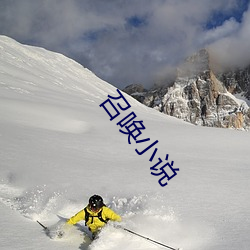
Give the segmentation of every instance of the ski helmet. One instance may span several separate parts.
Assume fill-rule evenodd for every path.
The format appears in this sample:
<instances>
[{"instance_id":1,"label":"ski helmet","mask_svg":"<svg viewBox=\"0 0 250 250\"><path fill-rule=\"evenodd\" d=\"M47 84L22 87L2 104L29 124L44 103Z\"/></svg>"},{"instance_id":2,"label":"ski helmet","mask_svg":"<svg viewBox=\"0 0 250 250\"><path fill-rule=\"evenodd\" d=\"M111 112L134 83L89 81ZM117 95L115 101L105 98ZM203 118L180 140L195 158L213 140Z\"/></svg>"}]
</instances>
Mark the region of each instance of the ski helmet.
<instances>
[{"instance_id":1,"label":"ski helmet","mask_svg":"<svg viewBox=\"0 0 250 250\"><path fill-rule=\"evenodd\" d=\"M89 200L89 204L90 208L94 210L98 210L103 207L104 204L103 201L102 197L98 195L95 195L91 196Z\"/></svg>"}]
</instances>

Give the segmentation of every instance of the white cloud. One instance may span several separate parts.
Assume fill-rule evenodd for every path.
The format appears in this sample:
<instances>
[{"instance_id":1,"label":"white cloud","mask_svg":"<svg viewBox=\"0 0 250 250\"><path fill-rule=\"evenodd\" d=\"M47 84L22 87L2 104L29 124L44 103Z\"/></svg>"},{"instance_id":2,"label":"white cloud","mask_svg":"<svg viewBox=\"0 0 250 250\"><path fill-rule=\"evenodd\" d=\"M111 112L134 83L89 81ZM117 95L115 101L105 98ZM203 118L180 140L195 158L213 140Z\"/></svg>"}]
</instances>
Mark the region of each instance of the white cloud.
<instances>
[{"instance_id":1,"label":"white cloud","mask_svg":"<svg viewBox=\"0 0 250 250\"><path fill-rule=\"evenodd\" d=\"M212 42L217 41L224 38L236 33L238 30L240 26L240 25L233 17L228 20L225 21L222 25L215 28L209 30L205 30L203 34L201 34L200 41L201 44L211 44Z\"/></svg>"},{"instance_id":2,"label":"white cloud","mask_svg":"<svg viewBox=\"0 0 250 250\"><path fill-rule=\"evenodd\" d=\"M29 0L15 1L1 0L0 5L0 33L8 35L22 42L34 43L49 49L61 52L79 61L101 77L121 87L133 82L138 82L150 84L155 80L155 76L162 78L166 68L171 67L187 56L199 49L211 43L220 51L223 44L229 47L234 46L240 38L245 49L247 45L243 42L249 38L249 25L246 25L248 18L246 13L242 24L237 23L235 19L231 18L215 29L208 31L204 28L216 11L220 11L229 15L239 2L235 0L199 0L153 0L130 0L126 1L120 0L113 1L109 0L74 0L70 1L64 0L57 0L35 1ZM138 27L131 25L131 17L138 17L144 24ZM236 33L238 37L231 36Z\"/></svg>"},{"instance_id":3,"label":"white cloud","mask_svg":"<svg viewBox=\"0 0 250 250\"><path fill-rule=\"evenodd\" d=\"M249 54L250 48L250 8L248 11L244 13L244 15L241 23L239 23L237 28L231 33L221 39L216 40L215 42L210 45L210 49L216 57L217 62L226 66L247 66L250 62L250 58Z\"/></svg>"}]
</instances>

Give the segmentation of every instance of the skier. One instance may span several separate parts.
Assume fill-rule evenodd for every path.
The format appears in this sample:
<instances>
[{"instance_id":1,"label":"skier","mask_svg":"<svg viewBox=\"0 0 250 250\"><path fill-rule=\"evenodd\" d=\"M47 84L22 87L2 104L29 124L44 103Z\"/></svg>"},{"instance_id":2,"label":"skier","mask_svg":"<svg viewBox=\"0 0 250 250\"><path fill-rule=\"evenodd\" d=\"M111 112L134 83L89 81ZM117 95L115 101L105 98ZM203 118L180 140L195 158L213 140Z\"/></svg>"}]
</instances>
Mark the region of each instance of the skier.
<instances>
[{"instance_id":1,"label":"skier","mask_svg":"<svg viewBox=\"0 0 250 250\"><path fill-rule=\"evenodd\" d=\"M97 195L94 195L89 198L89 203L86 207L70 218L67 222L67 224L71 225L75 224L81 220L85 220L85 224L89 229L92 233L92 238L94 239L97 235L101 229L109 220L121 222L121 217L109 208L105 206L105 205L101 196Z\"/></svg>"}]
</instances>

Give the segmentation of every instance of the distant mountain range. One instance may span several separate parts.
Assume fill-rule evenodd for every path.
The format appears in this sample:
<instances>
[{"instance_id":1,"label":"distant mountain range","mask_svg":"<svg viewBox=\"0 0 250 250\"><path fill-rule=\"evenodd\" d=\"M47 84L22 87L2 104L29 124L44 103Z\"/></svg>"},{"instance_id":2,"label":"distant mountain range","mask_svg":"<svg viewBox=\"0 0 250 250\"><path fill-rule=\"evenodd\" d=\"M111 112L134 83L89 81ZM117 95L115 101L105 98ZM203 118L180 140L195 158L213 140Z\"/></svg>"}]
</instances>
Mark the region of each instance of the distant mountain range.
<instances>
[{"instance_id":1,"label":"distant mountain range","mask_svg":"<svg viewBox=\"0 0 250 250\"><path fill-rule=\"evenodd\" d=\"M204 49L187 58L176 70L176 77L172 84L162 84L147 90L141 84L133 84L126 87L123 91L127 93L145 105L158 110L163 113L176 117L193 124L212 127L216 127L242 129L248 130L250 127L250 67L226 70L220 71L212 62L208 50Z\"/></svg>"}]
</instances>

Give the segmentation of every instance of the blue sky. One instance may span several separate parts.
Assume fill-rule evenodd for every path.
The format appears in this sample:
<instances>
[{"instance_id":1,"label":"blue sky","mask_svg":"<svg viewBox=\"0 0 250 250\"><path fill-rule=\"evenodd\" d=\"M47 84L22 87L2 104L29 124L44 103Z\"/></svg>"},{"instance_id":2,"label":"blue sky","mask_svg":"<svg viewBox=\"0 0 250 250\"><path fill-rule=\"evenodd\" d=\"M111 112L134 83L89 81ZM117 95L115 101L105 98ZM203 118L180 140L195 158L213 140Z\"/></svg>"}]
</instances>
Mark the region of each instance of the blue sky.
<instances>
[{"instance_id":1,"label":"blue sky","mask_svg":"<svg viewBox=\"0 0 250 250\"><path fill-rule=\"evenodd\" d=\"M247 11L249 3L249 0L242 0L238 1L236 8L232 8L232 10L231 11L227 13L226 11L224 14L223 9L221 11L220 9L213 12L212 11L211 18L207 20L206 28L209 29L216 28L217 26L221 26L226 21L224 20L228 20L233 17L238 23L240 23L242 22L243 14Z\"/></svg>"},{"instance_id":2,"label":"blue sky","mask_svg":"<svg viewBox=\"0 0 250 250\"><path fill-rule=\"evenodd\" d=\"M148 87L157 82L164 82L172 71L183 59L202 48L209 48L216 57L216 60L224 64L245 64L250 63L249 55L250 47L250 19L249 0L153 0L66 0L46 0L42 1L24 0L0 0L0 34L9 36L20 42L43 47L66 55L76 60L92 71L101 78L120 88L132 83L141 83Z\"/></svg>"}]
</instances>

